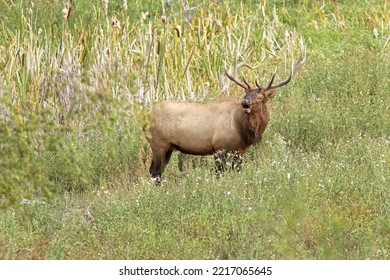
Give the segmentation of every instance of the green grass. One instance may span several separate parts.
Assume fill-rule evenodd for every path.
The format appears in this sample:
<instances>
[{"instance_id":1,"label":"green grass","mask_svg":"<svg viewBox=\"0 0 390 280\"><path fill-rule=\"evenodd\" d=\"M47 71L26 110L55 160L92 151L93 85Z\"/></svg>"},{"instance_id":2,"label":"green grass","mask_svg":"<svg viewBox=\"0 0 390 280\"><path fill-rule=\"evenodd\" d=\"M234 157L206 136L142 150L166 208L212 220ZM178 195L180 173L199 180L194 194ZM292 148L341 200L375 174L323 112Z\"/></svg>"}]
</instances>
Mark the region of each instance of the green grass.
<instances>
[{"instance_id":1,"label":"green grass","mask_svg":"<svg viewBox=\"0 0 390 280\"><path fill-rule=\"evenodd\" d=\"M0 1L0 16L6 19L0 27L0 207L0 259L390 259L389 247L390 105L390 9L387 1L245 1L200 1L188 4L193 10L185 11L180 1L139 1L126 11L119 0L109 2L107 17L101 2L74 1L69 21L62 18L63 1L36 0L31 14L29 1ZM256 70L242 69L247 80L266 84L277 66L278 81L288 75L291 60L301 54L301 36L306 46L307 61L289 85L279 89L271 104L271 120L261 143L251 148L245 156L241 172L227 171L220 179L213 174L212 157L184 157L184 172L178 170L179 160L175 153L163 176L163 184L159 187L150 182L148 172L151 156L142 127L148 124L149 104L164 99L210 102L224 98L241 98L243 92L228 81L223 72L231 67L236 50L251 64L260 64ZM113 15L120 21L120 30L111 26Z\"/></svg>"}]
</instances>

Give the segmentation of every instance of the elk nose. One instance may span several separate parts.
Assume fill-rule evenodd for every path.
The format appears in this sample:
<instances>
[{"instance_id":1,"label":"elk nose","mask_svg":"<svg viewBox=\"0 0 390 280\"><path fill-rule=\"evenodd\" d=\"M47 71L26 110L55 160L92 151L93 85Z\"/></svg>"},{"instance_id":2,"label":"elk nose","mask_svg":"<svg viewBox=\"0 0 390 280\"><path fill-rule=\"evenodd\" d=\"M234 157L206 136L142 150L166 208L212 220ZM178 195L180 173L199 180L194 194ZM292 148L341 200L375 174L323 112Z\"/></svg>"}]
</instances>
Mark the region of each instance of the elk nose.
<instances>
[{"instance_id":1,"label":"elk nose","mask_svg":"<svg viewBox=\"0 0 390 280\"><path fill-rule=\"evenodd\" d=\"M250 99L248 98L243 98L242 102L241 103L242 107L246 108L249 107L250 101Z\"/></svg>"}]
</instances>

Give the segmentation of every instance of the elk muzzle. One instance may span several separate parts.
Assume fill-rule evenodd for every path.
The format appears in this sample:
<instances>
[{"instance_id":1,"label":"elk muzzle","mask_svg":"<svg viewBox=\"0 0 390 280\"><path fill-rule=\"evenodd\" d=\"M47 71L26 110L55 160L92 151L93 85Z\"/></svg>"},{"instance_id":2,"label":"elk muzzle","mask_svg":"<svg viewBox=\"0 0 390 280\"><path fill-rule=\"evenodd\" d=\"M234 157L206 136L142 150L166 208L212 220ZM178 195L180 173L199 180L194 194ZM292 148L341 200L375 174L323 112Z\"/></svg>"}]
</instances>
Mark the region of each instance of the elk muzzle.
<instances>
[{"instance_id":1,"label":"elk muzzle","mask_svg":"<svg viewBox=\"0 0 390 280\"><path fill-rule=\"evenodd\" d=\"M241 103L242 106L245 113L250 113L251 111L251 100L249 98L245 97L244 97Z\"/></svg>"}]
</instances>

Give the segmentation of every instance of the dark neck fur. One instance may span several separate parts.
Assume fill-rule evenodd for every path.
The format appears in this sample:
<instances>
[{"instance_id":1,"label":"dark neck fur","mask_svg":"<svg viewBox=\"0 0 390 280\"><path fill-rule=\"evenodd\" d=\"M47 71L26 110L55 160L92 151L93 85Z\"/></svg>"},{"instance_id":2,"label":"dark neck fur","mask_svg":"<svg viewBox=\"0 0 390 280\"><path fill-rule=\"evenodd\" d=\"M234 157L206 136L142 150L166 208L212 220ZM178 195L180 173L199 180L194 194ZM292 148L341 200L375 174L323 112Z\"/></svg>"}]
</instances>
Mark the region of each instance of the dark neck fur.
<instances>
[{"instance_id":1,"label":"dark neck fur","mask_svg":"<svg viewBox=\"0 0 390 280\"><path fill-rule=\"evenodd\" d=\"M246 143L250 145L255 144L261 141L263 133L268 123L269 119L269 115L268 108L264 107L260 110L254 111L248 114L242 111L242 132L243 138Z\"/></svg>"}]
</instances>

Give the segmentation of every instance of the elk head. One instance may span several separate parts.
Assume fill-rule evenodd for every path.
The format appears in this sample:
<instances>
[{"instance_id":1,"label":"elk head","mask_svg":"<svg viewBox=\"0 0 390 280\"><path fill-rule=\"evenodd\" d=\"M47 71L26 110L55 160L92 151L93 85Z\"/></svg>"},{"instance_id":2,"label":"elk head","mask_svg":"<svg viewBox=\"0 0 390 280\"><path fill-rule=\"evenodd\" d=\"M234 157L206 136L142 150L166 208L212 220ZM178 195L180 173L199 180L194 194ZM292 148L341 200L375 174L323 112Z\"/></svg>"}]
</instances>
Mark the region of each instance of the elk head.
<instances>
[{"instance_id":1,"label":"elk head","mask_svg":"<svg viewBox=\"0 0 390 280\"><path fill-rule=\"evenodd\" d=\"M277 84L273 84L275 77L276 71L272 76L270 81L267 87L262 87L256 79L255 83L256 87L252 88L244 77L242 82L236 78L237 74L237 69L240 67L245 66L252 69L254 68L246 63L245 61L234 65L234 76L226 72L227 77L235 83L244 89L246 93L241 102L242 107L245 113L251 113L255 107L262 104L266 104L269 100L273 98L275 94L275 89L289 83L291 79L295 74L299 68L305 61L305 56L300 58L293 68L293 69L289 76L283 81Z\"/></svg>"}]
</instances>

